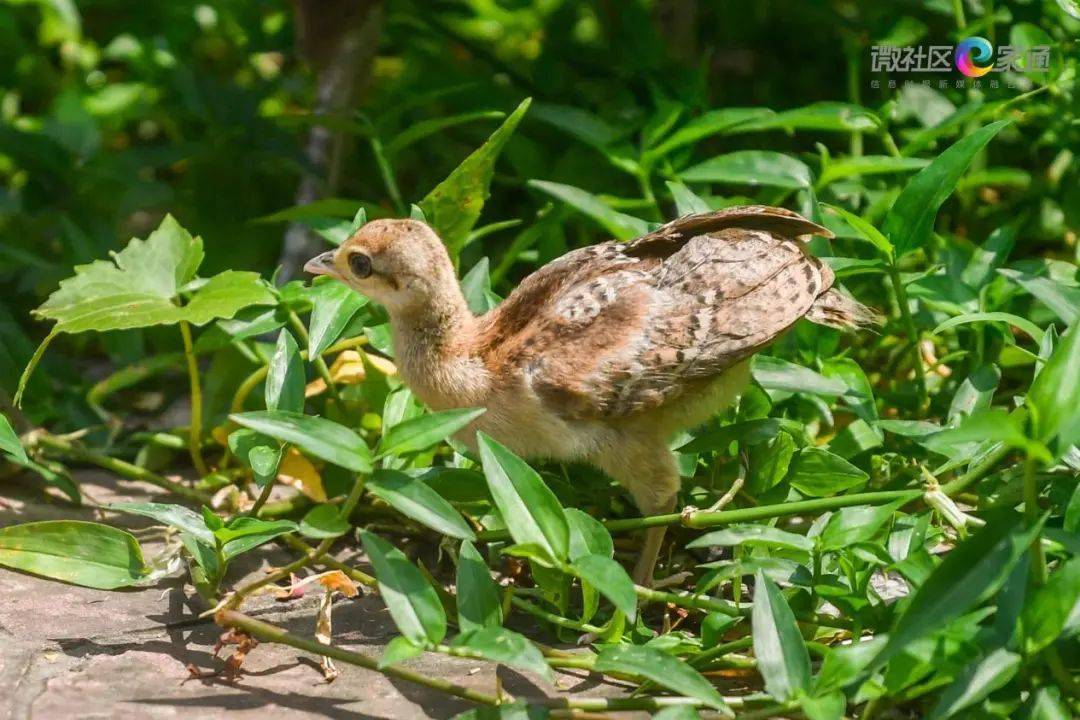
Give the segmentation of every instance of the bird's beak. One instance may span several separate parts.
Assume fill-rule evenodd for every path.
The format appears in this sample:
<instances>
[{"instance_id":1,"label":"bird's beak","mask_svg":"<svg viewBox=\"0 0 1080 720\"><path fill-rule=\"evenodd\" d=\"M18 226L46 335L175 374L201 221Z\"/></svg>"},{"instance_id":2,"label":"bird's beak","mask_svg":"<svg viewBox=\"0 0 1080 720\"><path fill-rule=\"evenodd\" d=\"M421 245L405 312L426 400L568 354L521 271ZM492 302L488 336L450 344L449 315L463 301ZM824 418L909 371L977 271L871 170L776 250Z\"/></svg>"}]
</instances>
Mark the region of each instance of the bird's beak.
<instances>
[{"instance_id":1,"label":"bird's beak","mask_svg":"<svg viewBox=\"0 0 1080 720\"><path fill-rule=\"evenodd\" d=\"M334 251L327 251L309 260L304 266L304 271L315 275L327 275L336 278L341 278L334 264Z\"/></svg>"}]
</instances>

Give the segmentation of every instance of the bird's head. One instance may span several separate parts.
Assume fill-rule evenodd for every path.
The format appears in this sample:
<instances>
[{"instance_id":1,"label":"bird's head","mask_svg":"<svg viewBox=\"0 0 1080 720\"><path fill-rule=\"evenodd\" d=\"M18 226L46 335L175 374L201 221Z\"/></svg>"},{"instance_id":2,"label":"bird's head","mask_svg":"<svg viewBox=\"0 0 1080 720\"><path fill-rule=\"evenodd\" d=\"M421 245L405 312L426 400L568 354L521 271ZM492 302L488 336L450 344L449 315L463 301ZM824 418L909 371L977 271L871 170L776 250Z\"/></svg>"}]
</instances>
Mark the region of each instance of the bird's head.
<instances>
[{"instance_id":1,"label":"bird's head","mask_svg":"<svg viewBox=\"0 0 1080 720\"><path fill-rule=\"evenodd\" d=\"M386 307L391 312L408 312L423 308L439 298L450 289L457 290L454 269L443 243L433 230L425 223L410 219L379 219L365 224L335 250L325 252L307 262L304 271L318 275L328 275Z\"/></svg>"}]
</instances>

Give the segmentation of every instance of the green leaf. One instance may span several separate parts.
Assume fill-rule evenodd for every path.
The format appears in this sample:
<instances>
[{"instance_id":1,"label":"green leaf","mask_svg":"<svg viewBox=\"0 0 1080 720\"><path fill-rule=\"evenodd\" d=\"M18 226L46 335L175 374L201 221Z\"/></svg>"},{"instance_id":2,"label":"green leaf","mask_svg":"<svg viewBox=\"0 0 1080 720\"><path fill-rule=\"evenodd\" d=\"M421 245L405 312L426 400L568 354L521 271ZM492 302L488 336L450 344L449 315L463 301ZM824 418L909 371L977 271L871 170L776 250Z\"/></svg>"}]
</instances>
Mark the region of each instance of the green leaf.
<instances>
[{"instance_id":1,"label":"green leaf","mask_svg":"<svg viewBox=\"0 0 1080 720\"><path fill-rule=\"evenodd\" d=\"M883 223L883 231L895 248L897 258L926 245L932 231L937 212L945 201L952 193L957 183L977 153L999 132L1008 125L1010 121L997 121L966 135L943 152L909 181L891 208Z\"/></svg>"},{"instance_id":2,"label":"green leaf","mask_svg":"<svg viewBox=\"0 0 1080 720\"><path fill-rule=\"evenodd\" d=\"M419 656L424 652L424 648L415 644L404 636L399 635L390 640L387 644L377 663L378 669L384 669L393 665L399 664L405 661Z\"/></svg>"},{"instance_id":3,"label":"green leaf","mask_svg":"<svg viewBox=\"0 0 1080 720\"><path fill-rule=\"evenodd\" d=\"M382 437L379 445L377 458L389 455L403 455L424 450L433 445L444 440L463 428L485 412L485 408L461 408L428 413L395 424Z\"/></svg>"},{"instance_id":4,"label":"green leaf","mask_svg":"<svg viewBox=\"0 0 1080 720\"><path fill-rule=\"evenodd\" d=\"M847 386L841 380L828 378L808 368L774 357L759 355L753 357L752 370L753 377L764 389L791 392L798 392L831 396L839 396L848 392Z\"/></svg>"},{"instance_id":5,"label":"green leaf","mask_svg":"<svg viewBox=\"0 0 1080 720\"><path fill-rule=\"evenodd\" d=\"M858 417L870 424L876 424L879 418L871 384L859 364L850 358L834 358L822 362L822 372L825 377L832 379L839 379L846 385L848 390L843 397L844 401Z\"/></svg>"},{"instance_id":6,"label":"green leaf","mask_svg":"<svg viewBox=\"0 0 1080 720\"><path fill-rule=\"evenodd\" d=\"M827 210L841 217L855 232L858 237L874 246L883 256L891 261L894 251L892 243L872 224L855 214L837 206L822 204Z\"/></svg>"},{"instance_id":7,"label":"green leaf","mask_svg":"<svg viewBox=\"0 0 1080 720\"><path fill-rule=\"evenodd\" d=\"M695 548L719 546L756 546L785 548L808 552L813 549L813 541L804 535L788 532L775 527L754 524L735 526L707 533L686 544L686 548Z\"/></svg>"},{"instance_id":8,"label":"green leaf","mask_svg":"<svg viewBox=\"0 0 1080 720\"><path fill-rule=\"evenodd\" d=\"M563 511L569 526L569 559L574 561L586 555L595 554L610 558L613 557L614 547L611 536L603 524L590 515L576 508L567 508Z\"/></svg>"},{"instance_id":9,"label":"green leaf","mask_svg":"<svg viewBox=\"0 0 1080 720\"><path fill-rule=\"evenodd\" d=\"M403 553L385 540L367 531L361 531L361 539L366 553L375 571L380 593L399 631L413 644L421 646L440 643L446 635L446 616L436 591L415 566L411 564Z\"/></svg>"},{"instance_id":10,"label":"green leaf","mask_svg":"<svg viewBox=\"0 0 1080 720\"><path fill-rule=\"evenodd\" d=\"M691 120L658 145L647 152L646 157L651 160L716 134L723 134L751 120L772 115L772 111L765 108L723 108L705 113Z\"/></svg>"},{"instance_id":11,"label":"green leaf","mask_svg":"<svg viewBox=\"0 0 1080 720\"><path fill-rule=\"evenodd\" d=\"M855 680L878 654L888 640L885 636L876 636L856 643L831 647L814 679L813 688L814 693L821 693L830 689L841 688Z\"/></svg>"},{"instance_id":12,"label":"green leaf","mask_svg":"<svg viewBox=\"0 0 1080 720\"><path fill-rule=\"evenodd\" d=\"M1025 332L1037 342L1041 342L1044 335L1044 331L1028 319L1005 312L975 312L964 314L947 319L934 328L931 334L939 334L945 330L965 324L981 322L1001 322L1010 324Z\"/></svg>"},{"instance_id":13,"label":"green leaf","mask_svg":"<svg viewBox=\"0 0 1080 720\"><path fill-rule=\"evenodd\" d=\"M792 461L787 478L791 485L804 494L814 497L823 497L835 494L851 488L864 485L870 477L866 473L839 456L817 447L807 447L800 451Z\"/></svg>"},{"instance_id":14,"label":"green leaf","mask_svg":"<svg viewBox=\"0 0 1080 720\"><path fill-rule=\"evenodd\" d=\"M630 622L634 622L636 618L637 600L634 583L623 567L612 558L597 554L590 554L579 558L573 562L571 567L574 574L597 589L600 593L614 604L616 608L624 613Z\"/></svg>"},{"instance_id":15,"label":"green leaf","mask_svg":"<svg viewBox=\"0 0 1080 720\"><path fill-rule=\"evenodd\" d=\"M403 514L445 535L459 539L474 540L475 534L457 511L438 493L422 481L395 470L380 469L367 481L367 488L372 494L386 502Z\"/></svg>"},{"instance_id":16,"label":"green leaf","mask_svg":"<svg viewBox=\"0 0 1080 720\"><path fill-rule=\"evenodd\" d=\"M871 110L854 104L835 102L819 102L774 114L766 115L741 123L732 129L732 133L758 132L772 130L809 130L843 132L872 131L881 126L881 121Z\"/></svg>"},{"instance_id":17,"label":"green leaf","mask_svg":"<svg viewBox=\"0 0 1080 720\"><path fill-rule=\"evenodd\" d=\"M424 138L448 128L481 120L500 120L505 117L505 113L501 111L477 111L452 115L442 116L422 121L411 125L393 138L386 146L386 155L393 155L412 144Z\"/></svg>"},{"instance_id":18,"label":"green leaf","mask_svg":"<svg viewBox=\"0 0 1080 720\"><path fill-rule=\"evenodd\" d=\"M569 530L567 521L557 498L532 468L506 448L480 431L478 435L478 444L485 476L493 499L512 537L517 543L536 545L553 560L563 561L567 558L569 547Z\"/></svg>"},{"instance_id":19,"label":"green leaf","mask_svg":"<svg viewBox=\"0 0 1080 720\"><path fill-rule=\"evenodd\" d=\"M568 204L599 223L617 240L629 240L645 234L650 230L646 221L615 211L598 197L579 188L573 186L552 182L537 180L529 180L528 185Z\"/></svg>"},{"instance_id":20,"label":"green leaf","mask_svg":"<svg viewBox=\"0 0 1080 720\"><path fill-rule=\"evenodd\" d=\"M930 449L945 455L951 455L957 446L988 441L1002 442L1010 447L1021 448L1029 448L1034 454L1045 455L1046 451L1031 443L1025 434L1022 421L1022 411L1009 413L999 407L974 413L965 418L959 427L944 430L923 440L923 444Z\"/></svg>"},{"instance_id":21,"label":"green leaf","mask_svg":"<svg viewBox=\"0 0 1080 720\"><path fill-rule=\"evenodd\" d=\"M1027 396L1027 405L1031 410L1036 438L1046 443L1055 438L1059 456L1072 445L1080 445L1080 320L1063 335L1032 384Z\"/></svg>"},{"instance_id":22,"label":"green leaf","mask_svg":"<svg viewBox=\"0 0 1080 720\"><path fill-rule=\"evenodd\" d=\"M711 207L701 198L692 192L685 184L675 181L668 181L666 184L670 191L676 204L676 210L679 217L700 213L705 213L711 211Z\"/></svg>"},{"instance_id":23,"label":"green leaf","mask_svg":"<svg viewBox=\"0 0 1080 720\"><path fill-rule=\"evenodd\" d=\"M188 533L197 539L213 546L215 542L214 536L201 515L181 505L157 503L141 503L121 502L108 505L109 509L148 517L169 526Z\"/></svg>"},{"instance_id":24,"label":"green leaf","mask_svg":"<svg viewBox=\"0 0 1080 720\"><path fill-rule=\"evenodd\" d=\"M481 147L468 156L449 176L429 192L419 204L427 221L442 239L452 259L456 260L480 214L489 193L489 188L496 160L530 105L532 99L525 99Z\"/></svg>"},{"instance_id":25,"label":"green leaf","mask_svg":"<svg viewBox=\"0 0 1080 720\"><path fill-rule=\"evenodd\" d=\"M808 188L811 184L811 174L809 168L802 162L789 156L772 151L754 150L744 150L718 156L680 172L678 177L685 182L711 182L797 189Z\"/></svg>"},{"instance_id":26,"label":"green leaf","mask_svg":"<svg viewBox=\"0 0 1080 720\"><path fill-rule=\"evenodd\" d=\"M23 463L28 463L29 459L19 439L6 417L0 414L0 451L4 451Z\"/></svg>"},{"instance_id":27,"label":"green leaf","mask_svg":"<svg viewBox=\"0 0 1080 720\"><path fill-rule=\"evenodd\" d=\"M279 334L275 349L270 361L265 386L265 402L267 409L298 413L302 413L304 404L306 380L303 363L300 357L296 341L288 330L282 329Z\"/></svg>"},{"instance_id":28,"label":"green leaf","mask_svg":"<svg viewBox=\"0 0 1080 720\"><path fill-rule=\"evenodd\" d=\"M483 558L470 541L464 541L461 546L457 564L456 584L458 619L459 629L464 633L486 627L501 626L503 619L499 591Z\"/></svg>"},{"instance_id":29,"label":"green leaf","mask_svg":"<svg viewBox=\"0 0 1080 720\"><path fill-rule=\"evenodd\" d=\"M861 176L911 172L926 167L929 163L927 159L908 157L897 157L885 155L865 155L839 158L828 162L824 167L818 181L818 187L827 185L836 180L856 175Z\"/></svg>"},{"instance_id":30,"label":"green leaf","mask_svg":"<svg viewBox=\"0 0 1080 720\"><path fill-rule=\"evenodd\" d=\"M889 504L880 506L858 506L842 508L830 516L820 536L821 548L824 551L842 550L856 543L868 541L890 520L894 512L909 501L902 499Z\"/></svg>"},{"instance_id":31,"label":"green leaf","mask_svg":"<svg viewBox=\"0 0 1080 720\"><path fill-rule=\"evenodd\" d=\"M246 428L241 428L230 434L228 440L230 450L240 461L252 469L254 478L257 484L262 487L275 479L283 451L281 443L270 437Z\"/></svg>"},{"instance_id":32,"label":"green leaf","mask_svg":"<svg viewBox=\"0 0 1080 720\"><path fill-rule=\"evenodd\" d=\"M1042 521L1030 528L1025 527L1020 516L1011 511L1000 511L990 515L985 526L953 549L914 593L891 633L887 644L875 659L874 666L880 665L894 656L913 641L939 629L997 591L1004 582L1012 568L1042 527Z\"/></svg>"},{"instance_id":33,"label":"green leaf","mask_svg":"<svg viewBox=\"0 0 1080 720\"><path fill-rule=\"evenodd\" d=\"M1076 632L1080 627L1080 558L1074 557L1061 565L1049 578L1045 584L1035 590L1024 606L1022 614L1022 623L1025 639L1026 655L1032 656L1058 639L1063 633Z\"/></svg>"},{"instance_id":34,"label":"green leaf","mask_svg":"<svg viewBox=\"0 0 1080 720\"><path fill-rule=\"evenodd\" d=\"M1052 686L1045 686L1033 690L1018 717L1022 720L1071 720L1074 716L1070 710L1063 703L1060 690ZM1077 10L1078 17L1080 17L1080 6Z\"/></svg>"},{"instance_id":35,"label":"green leaf","mask_svg":"<svg viewBox=\"0 0 1080 720\"><path fill-rule=\"evenodd\" d=\"M1080 288L1068 286L1050 277L1035 275L1008 268L1000 268L997 272L1001 275L1018 284L1053 311L1057 316L1067 324L1074 325L1080 317Z\"/></svg>"},{"instance_id":36,"label":"green leaf","mask_svg":"<svg viewBox=\"0 0 1080 720\"><path fill-rule=\"evenodd\" d=\"M810 662L808 652L791 609L779 588L760 571L755 577L755 594L751 618L754 653L758 663L758 670L764 679L766 691L776 700L782 702L789 700L810 689Z\"/></svg>"},{"instance_id":37,"label":"green leaf","mask_svg":"<svg viewBox=\"0 0 1080 720\"><path fill-rule=\"evenodd\" d=\"M326 282L314 287L312 295L313 306L309 322L308 359L313 360L321 355L330 345L336 341L358 311L368 303L368 299L342 283L336 282Z\"/></svg>"},{"instance_id":38,"label":"green leaf","mask_svg":"<svg viewBox=\"0 0 1080 720\"><path fill-rule=\"evenodd\" d=\"M949 407L948 418L949 425L960 422L966 417L976 412L988 409L991 405L993 397L1001 378L1001 373L998 367L991 364L979 366L966 377L954 395Z\"/></svg>"},{"instance_id":39,"label":"green leaf","mask_svg":"<svg viewBox=\"0 0 1080 720\"><path fill-rule=\"evenodd\" d=\"M824 695L803 698L800 703L800 707L807 720L843 720L847 702L844 692L835 691Z\"/></svg>"},{"instance_id":40,"label":"green leaf","mask_svg":"<svg viewBox=\"0 0 1080 720\"><path fill-rule=\"evenodd\" d=\"M356 472L367 473L373 468L370 451L363 439L349 428L327 419L282 411L256 411L230 415L230 419L240 425L283 441L293 443L306 452L323 460Z\"/></svg>"},{"instance_id":41,"label":"green leaf","mask_svg":"<svg viewBox=\"0 0 1080 720\"><path fill-rule=\"evenodd\" d=\"M328 504L319 504L309 510L299 523L298 530L301 534L309 538L320 539L339 537L349 532L352 527L347 518L342 518L340 510L337 506Z\"/></svg>"},{"instance_id":42,"label":"green leaf","mask_svg":"<svg viewBox=\"0 0 1080 720\"><path fill-rule=\"evenodd\" d=\"M137 540L128 532L106 525L90 522L67 520L33 522L0 528L0 565L73 584L100 589L111 589L133 585L143 579L149 572Z\"/></svg>"},{"instance_id":43,"label":"green leaf","mask_svg":"<svg viewBox=\"0 0 1080 720\"><path fill-rule=\"evenodd\" d=\"M1002 687L1014 677L1020 666L1021 657L1000 647L983 658L970 664L962 670L960 674L952 684L945 688L939 701L929 715L929 720L940 720L951 717L962 710L979 702L996 690Z\"/></svg>"},{"instance_id":44,"label":"green leaf","mask_svg":"<svg viewBox=\"0 0 1080 720\"><path fill-rule=\"evenodd\" d=\"M295 522L288 520L269 521L251 517L238 517L213 533L222 547L222 553L225 560L229 560L238 555L255 548L281 535L296 531L297 527Z\"/></svg>"},{"instance_id":45,"label":"green leaf","mask_svg":"<svg viewBox=\"0 0 1080 720\"><path fill-rule=\"evenodd\" d=\"M679 694L694 698L706 705L731 717L731 713L723 699L712 684L698 672L677 658L650 647L629 645L606 646L598 655L594 666L596 671L604 673L625 673L646 678L660 686Z\"/></svg>"},{"instance_id":46,"label":"green leaf","mask_svg":"<svg viewBox=\"0 0 1080 720\"><path fill-rule=\"evenodd\" d=\"M77 333L91 330L104 331L186 322L201 325L215 318L230 318L245 306L274 304L274 297L256 272L226 271L197 286L185 305L178 303L180 292L192 280L203 257L202 240L187 233L171 216L167 216L146 241L134 239L110 260L99 260L75 268L75 275L61 282L59 287L35 313L39 318L53 320L57 323L23 372L16 395L18 405L26 382L51 339L58 333Z\"/></svg>"},{"instance_id":47,"label":"green leaf","mask_svg":"<svg viewBox=\"0 0 1080 720\"><path fill-rule=\"evenodd\" d=\"M520 634L502 627L494 626L476 629L458 636L452 643L452 647L465 651L466 656L481 658L534 673L542 677L550 683L554 683L554 675L540 651L533 643Z\"/></svg>"}]
</instances>

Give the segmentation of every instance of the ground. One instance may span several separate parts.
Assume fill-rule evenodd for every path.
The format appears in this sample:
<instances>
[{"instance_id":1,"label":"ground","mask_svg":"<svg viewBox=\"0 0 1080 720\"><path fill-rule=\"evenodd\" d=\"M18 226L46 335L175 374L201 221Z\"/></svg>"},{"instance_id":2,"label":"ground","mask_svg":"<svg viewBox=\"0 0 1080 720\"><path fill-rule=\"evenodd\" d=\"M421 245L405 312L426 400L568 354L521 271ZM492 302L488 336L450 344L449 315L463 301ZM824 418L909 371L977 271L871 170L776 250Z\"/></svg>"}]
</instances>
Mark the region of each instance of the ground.
<instances>
[{"instance_id":1,"label":"ground","mask_svg":"<svg viewBox=\"0 0 1080 720\"><path fill-rule=\"evenodd\" d=\"M275 719L316 717L347 718L448 718L469 707L469 703L373 672L339 663L341 676L331 684L324 681L314 657L286 646L261 644L247 657L244 676L232 684L217 678L194 678L188 669L189 663L204 671L222 669L222 660L213 658L213 647L222 631L211 621L196 618L203 606L181 578L166 579L154 587L125 591L102 591L83 588L0 569L0 719L49 718L215 718L228 709L232 718L263 717L271 710ZM79 479L88 503L80 509L41 493L40 486L8 481L0 505L0 525L59 518L117 521L117 517L93 506L120 501L170 501L162 492L96 472L84 472ZM377 657L396 631L380 599L371 596L355 600L338 600L333 613L335 643ZM505 690L519 698L567 693L610 696L622 692L619 686L579 673L560 673L555 689L538 679L501 667L496 670ZM409 663L412 669L486 692L494 692L496 668L490 663L457 659L429 653ZM253 616L285 627L298 634L312 635L317 594L281 604L264 595L245 606ZM230 576L233 582L262 574L267 567L285 562L290 556L271 544L244 556ZM148 558L156 551L153 532L137 532ZM126 516L122 522L130 528L150 528L151 522ZM342 556L355 556L355 550L345 549Z\"/></svg>"}]
</instances>

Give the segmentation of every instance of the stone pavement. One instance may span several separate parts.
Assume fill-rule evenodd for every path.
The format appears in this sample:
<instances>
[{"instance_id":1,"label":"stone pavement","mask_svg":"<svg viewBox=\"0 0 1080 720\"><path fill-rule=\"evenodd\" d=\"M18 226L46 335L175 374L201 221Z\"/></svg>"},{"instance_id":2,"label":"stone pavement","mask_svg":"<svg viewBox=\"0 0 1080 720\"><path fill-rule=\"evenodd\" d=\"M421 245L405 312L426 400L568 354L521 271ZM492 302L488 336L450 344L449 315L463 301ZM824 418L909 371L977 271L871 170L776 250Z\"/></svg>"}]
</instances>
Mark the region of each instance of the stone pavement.
<instances>
[{"instance_id":1,"label":"stone pavement","mask_svg":"<svg viewBox=\"0 0 1080 720\"><path fill-rule=\"evenodd\" d=\"M204 671L220 669L224 662L211 654L221 630L209 620L196 619L203 607L183 578L167 578L154 587L122 591L98 591L0 569L0 720L75 718L218 718L228 711L228 717L314 718L448 718L471 706L466 702L373 672L338 662L341 675L334 683L324 682L315 657L286 646L261 643L245 660L243 676L236 682L193 677L186 667L191 664ZM0 491L0 526L29 521L61 518L106 521L130 528L139 537L148 558L158 551L151 520L101 511L88 505L128 500L169 502L171 498L156 489L98 472L83 472L78 478L88 501L82 509L45 495L34 481L6 481ZM487 692L494 692L496 673L506 691L521 698L560 694L619 695L623 688L579 671L558 674L558 686L490 663L427 654L407 664L414 670ZM337 601L333 611L334 642L377 657L396 631L379 597ZM312 636L318 592L284 604L263 595L244 607L250 614L306 636ZM260 575L267 567L288 562L289 556L273 543L241 557L230 570L231 582Z\"/></svg>"}]
</instances>

